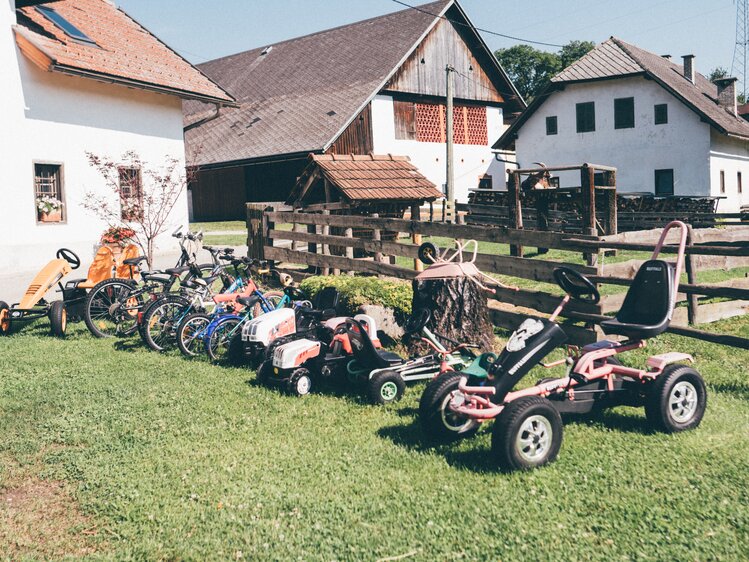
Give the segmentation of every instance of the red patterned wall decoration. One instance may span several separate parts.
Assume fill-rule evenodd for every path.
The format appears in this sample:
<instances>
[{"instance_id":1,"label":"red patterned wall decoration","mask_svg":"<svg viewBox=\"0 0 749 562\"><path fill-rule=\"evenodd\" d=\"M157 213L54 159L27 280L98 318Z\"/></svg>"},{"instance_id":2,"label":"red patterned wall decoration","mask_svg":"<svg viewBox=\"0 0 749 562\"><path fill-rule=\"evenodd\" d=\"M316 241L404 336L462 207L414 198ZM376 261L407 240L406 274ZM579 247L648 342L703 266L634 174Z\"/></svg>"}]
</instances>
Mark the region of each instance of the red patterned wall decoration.
<instances>
[{"instance_id":1,"label":"red patterned wall decoration","mask_svg":"<svg viewBox=\"0 0 749 562\"><path fill-rule=\"evenodd\" d=\"M488 145L488 137L486 107L480 106L464 106L456 105L453 109L453 120L454 142L457 144ZM446 109L445 105L415 103L416 139L421 142L445 142L445 117Z\"/></svg>"}]
</instances>

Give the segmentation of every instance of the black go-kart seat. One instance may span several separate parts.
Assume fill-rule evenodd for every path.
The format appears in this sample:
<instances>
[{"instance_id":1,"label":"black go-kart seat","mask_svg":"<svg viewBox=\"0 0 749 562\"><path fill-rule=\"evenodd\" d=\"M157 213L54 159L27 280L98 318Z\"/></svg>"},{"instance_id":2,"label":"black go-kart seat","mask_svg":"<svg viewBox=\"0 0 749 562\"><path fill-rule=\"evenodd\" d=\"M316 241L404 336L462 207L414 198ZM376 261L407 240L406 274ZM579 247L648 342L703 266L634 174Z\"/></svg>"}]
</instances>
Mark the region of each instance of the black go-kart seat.
<instances>
[{"instance_id":1,"label":"black go-kart seat","mask_svg":"<svg viewBox=\"0 0 749 562\"><path fill-rule=\"evenodd\" d=\"M123 264L131 266L136 266L147 259L147 257L145 256L138 256L140 257L136 257L123 260Z\"/></svg>"},{"instance_id":2,"label":"black go-kart seat","mask_svg":"<svg viewBox=\"0 0 749 562\"><path fill-rule=\"evenodd\" d=\"M402 364L405 360L395 353L375 348L366 330L359 321L352 318L348 318L345 323L345 329L350 342L354 357L359 364L365 365L372 370L386 368L396 366Z\"/></svg>"},{"instance_id":3,"label":"black go-kart seat","mask_svg":"<svg viewBox=\"0 0 749 562\"><path fill-rule=\"evenodd\" d=\"M312 306L317 310L337 309L340 297L339 291L333 287L326 287L317 293Z\"/></svg>"},{"instance_id":4,"label":"black go-kart seat","mask_svg":"<svg viewBox=\"0 0 749 562\"><path fill-rule=\"evenodd\" d=\"M601 322L601 327L605 334L621 335L633 339L645 339L656 336L664 332L669 326L672 316L675 301L674 286L675 269L673 265L662 260L650 260L643 263L639 269L626 295L623 303L615 318Z\"/></svg>"}]
</instances>

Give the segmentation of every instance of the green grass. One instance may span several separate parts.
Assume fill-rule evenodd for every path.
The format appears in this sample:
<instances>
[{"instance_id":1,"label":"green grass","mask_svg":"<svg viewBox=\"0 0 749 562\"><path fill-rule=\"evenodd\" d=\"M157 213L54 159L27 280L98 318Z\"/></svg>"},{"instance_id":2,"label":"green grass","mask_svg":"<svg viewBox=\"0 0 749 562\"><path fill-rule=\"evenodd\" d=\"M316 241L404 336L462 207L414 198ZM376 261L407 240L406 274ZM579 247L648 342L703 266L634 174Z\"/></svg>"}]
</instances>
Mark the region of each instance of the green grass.
<instances>
[{"instance_id":1,"label":"green grass","mask_svg":"<svg viewBox=\"0 0 749 562\"><path fill-rule=\"evenodd\" d=\"M0 553L11 558L60 559L87 543L93 551L89 558L116 560L366 560L410 554L405 560L622 560L744 560L749 539L749 405L748 352L667 335L651 342L649 353L679 350L694 353L709 386L708 412L699 430L672 436L650 433L641 410L622 407L592 419L567 420L559 462L537 471L507 475L495 471L489 459L490 426L472 441L430 449L422 440L415 415L422 386L409 387L403 402L388 408L369 406L355 393L333 391L295 399L255 385L253 372L148 352L135 341L95 340L78 324L65 341L48 337L46 325L40 324L0 341L0 486ZM19 529L19 504L5 501L22 482L36 478L59 482L86 519L85 525L56 520L54 512L44 512L49 524L60 523L55 549L33 529ZM749 337L749 318L719 323L710 328ZM25 548L15 547L24 533L32 535ZM630 365L644 359L645 352L630 355Z\"/></svg>"},{"instance_id":2,"label":"green grass","mask_svg":"<svg viewBox=\"0 0 749 562\"><path fill-rule=\"evenodd\" d=\"M216 221L214 222L194 222L189 225L191 231L197 231L201 230L205 232L234 231L246 231L246 223L243 221Z\"/></svg>"}]
</instances>

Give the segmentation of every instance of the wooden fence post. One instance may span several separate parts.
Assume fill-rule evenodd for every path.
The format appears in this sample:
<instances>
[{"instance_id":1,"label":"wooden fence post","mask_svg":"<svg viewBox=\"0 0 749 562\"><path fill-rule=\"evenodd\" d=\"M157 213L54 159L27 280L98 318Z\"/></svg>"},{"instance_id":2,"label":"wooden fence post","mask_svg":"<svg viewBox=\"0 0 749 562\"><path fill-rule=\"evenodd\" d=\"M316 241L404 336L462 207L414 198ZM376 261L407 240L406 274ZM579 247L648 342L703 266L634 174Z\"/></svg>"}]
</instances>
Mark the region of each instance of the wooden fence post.
<instances>
[{"instance_id":1,"label":"wooden fence post","mask_svg":"<svg viewBox=\"0 0 749 562\"><path fill-rule=\"evenodd\" d=\"M420 209L419 203L414 203L411 208L411 222L417 222L421 220ZM422 235L419 233L417 233L412 230L412 243L415 245L421 245L422 241ZM423 264L417 257L414 261L414 267L415 271L419 272L423 271Z\"/></svg>"},{"instance_id":2,"label":"wooden fence post","mask_svg":"<svg viewBox=\"0 0 749 562\"><path fill-rule=\"evenodd\" d=\"M328 244L322 244L322 254L328 256L326 255L330 255L330 249ZM329 235L330 231L330 225L322 225L322 234L325 236ZM322 275L326 276L330 274L330 268L326 266L322 270ZM330 215L330 210L323 210L323 215Z\"/></svg>"},{"instance_id":3,"label":"wooden fence post","mask_svg":"<svg viewBox=\"0 0 749 562\"><path fill-rule=\"evenodd\" d=\"M521 179L520 174L515 171L510 171L511 177L508 183L509 224L511 228L518 229L523 229L523 224L521 202L520 193L521 195ZM522 245L510 245L510 256L523 257L524 251Z\"/></svg>"},{"instance_id":4,"label":"wooden fence post","mask_svg":"<svg viewBox=\"0 0 749 562\"><path fill-rule=\"evenodd\" d=\"M597 236L596 217L595 186L595 169L585 162L581 168L581 193L582 215L582 233L588 235ZM588 265L595 266L598 260L598 253L584 253L584 258Z\"/></svg>"},{"instance_id":5,"label":"wooden fence post","mask_svg":"<svg viewBox=\"0 0 749 562\"><path fill-rule=\"evenodd\" d=\"M354 259L354 250L353 246L346 246L345 251L346 257L352 260ZM349 227L345 229L345 237L353 240L353 228ZM346 273L352 276L356 273L352 269Z\"/></svg>"},{"instance_id":6,"label":"wooden fence post","mask_svg":"<svg viewBox=\"0 0 749 562\"><path fill-rule=\"evenodd\" d=\"M687 309L688 323L695 326L699 321L699 309L698 296L692 292L687 295ZM687 282L690 284L697 284L696 277L695 259L693 255L688 252L685 257L685 268L687 276ZM688 232L687 239L687 251L693 246L693 231L691 225L687 225Z\"/></svg>"},{"instance_id":7,"label":"wooden fence post","mask_svg":"<svg viewBox=\"0 0 749 562\"><path fill-rule=\"evenodd\" d=\"M264 247L267 243L267 235L268 231L265 213L266 206L249 203L246 206L246 225L248 233L247 240L247 256L253 258L260 259L264 259Z\"/></svg>"},{"instance_id":8,"label":"wooden fence post","mask_svg":"<svg viewBox=\"0 0 749 562\"><path fill-rule=\"evenodd\" d=\"M318 246L317 242L308 242L308 253L318 254ZM313 224L308 224L306 229L307 233L317 235L317 226ZM315 273L317 267L309 265L307 269L307 273Z\"/></svg>"},{"instance_id":9,"label":"wooden fence post","mask_svg":"<svg viewBox=\"0 0 749 562\"><path fill-rule=\"evenodd\" d=\"M262 229L263 249L261 250L262 254L258 257L263 260L265 256L264 247L266 245L274 246L274 240L269 237L269 232L275 228L275 222L268 219L268 212L272 212L276 209L270 206L269 206L264 209L262 216L263 217L262 224ZM274 261L269 259L269 264L272 268L274 265Z\"/></svg>"},{"instance_id":10,"label":"wooden fence post","mask_svg":"<svg viewBox=\"0 0 749 562\"><path fill-rule=\"evenodd\" d=\"M536 197L537 223L537 230L542 231L549 231L549 194L547 190L536 190L535 193ZM537 247L538 254L545 254L549 252L548 248Z\"/></svg>"}]
</instances>

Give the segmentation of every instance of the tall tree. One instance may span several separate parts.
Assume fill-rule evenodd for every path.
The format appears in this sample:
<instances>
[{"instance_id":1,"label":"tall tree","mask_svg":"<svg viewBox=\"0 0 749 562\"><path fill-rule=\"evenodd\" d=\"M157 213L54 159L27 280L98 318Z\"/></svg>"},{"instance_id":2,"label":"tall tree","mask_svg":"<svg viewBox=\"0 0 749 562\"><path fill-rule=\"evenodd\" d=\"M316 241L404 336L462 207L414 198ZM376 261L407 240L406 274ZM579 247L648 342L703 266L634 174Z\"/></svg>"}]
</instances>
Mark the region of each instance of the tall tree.
<instances>
[{"instance_id":1,"label":"tall tree","mask_svg":"<svg viewBox=\"0 0 749 562\"><path fill-rule=\"evenodd\" d=\"M548 84L552 77L564 68L577 60L596 46L593 42L576 40L568 43L555 53L540 50L528 45L517 45L509 48L497 50L495 55L523 97L529 101L541 91Z\"/></svg>"},{"instance_id":2,"label":"tall tree","mask_svg":"<svg viewBox=\"0 0 749 562\"><path fill-rule=\"evenodd\" d=\"M709 72L708 79L712 82L718 79L724 78L728 76L728 72L725 68L721 67L716 67Z\"/></svg>"}]
</instances>

